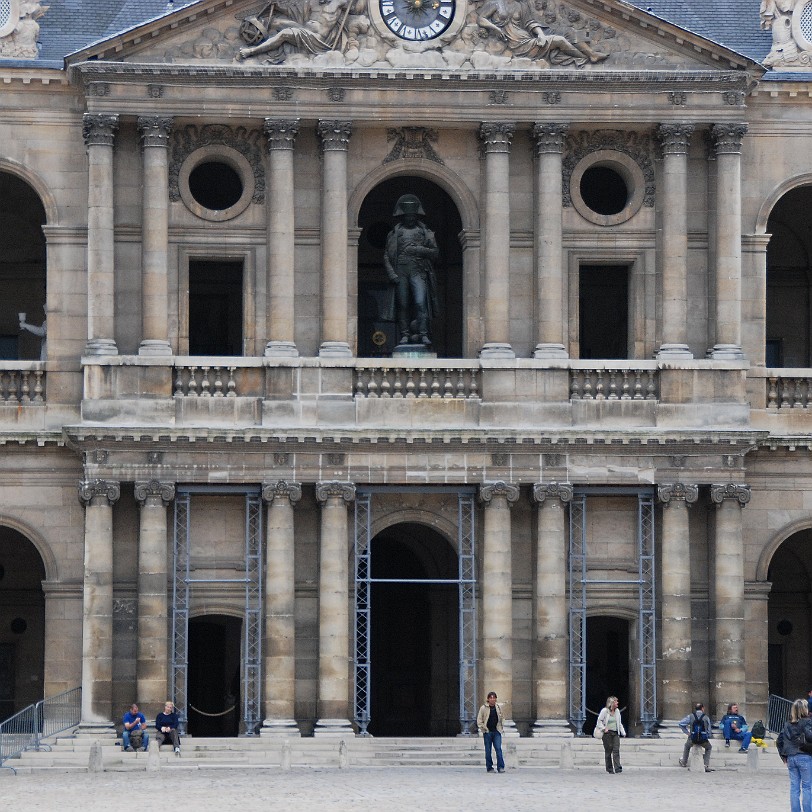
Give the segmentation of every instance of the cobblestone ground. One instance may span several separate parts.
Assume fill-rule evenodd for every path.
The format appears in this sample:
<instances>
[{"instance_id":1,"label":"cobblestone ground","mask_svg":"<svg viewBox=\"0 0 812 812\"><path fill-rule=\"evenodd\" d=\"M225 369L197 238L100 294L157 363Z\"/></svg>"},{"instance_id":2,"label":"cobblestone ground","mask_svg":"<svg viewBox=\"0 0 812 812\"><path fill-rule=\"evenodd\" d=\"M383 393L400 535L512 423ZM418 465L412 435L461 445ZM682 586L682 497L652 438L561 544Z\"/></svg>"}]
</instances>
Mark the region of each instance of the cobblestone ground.
<instances>
[{"instance_id":1,"label":"cobblestone ground","mask_svg":"<svg viewBox=\"0 0 812 812\"><path fill-rule=\"evenodd\" d=\"M43 773L17 776L0 770L0 808L6 812L41 810L60 812L109 812L119 808L209 811L278 809L323 812L338 810L382 810L386 812L444 812L448 810L551 810L566 812L596 809L649 812L683 812L687 809L747 809L768 812L788 809L788 778L784 770L770 770L752 774L721 770L707 775L669 768L626 768L621 775L611 775L594 768L566 771L557 769L523 769L499 775L477 770L439 767L426 769L408 768L293 769L289 772L265 769L163 769L158 772L78 774Z\"/></svg>"}]
</instances>

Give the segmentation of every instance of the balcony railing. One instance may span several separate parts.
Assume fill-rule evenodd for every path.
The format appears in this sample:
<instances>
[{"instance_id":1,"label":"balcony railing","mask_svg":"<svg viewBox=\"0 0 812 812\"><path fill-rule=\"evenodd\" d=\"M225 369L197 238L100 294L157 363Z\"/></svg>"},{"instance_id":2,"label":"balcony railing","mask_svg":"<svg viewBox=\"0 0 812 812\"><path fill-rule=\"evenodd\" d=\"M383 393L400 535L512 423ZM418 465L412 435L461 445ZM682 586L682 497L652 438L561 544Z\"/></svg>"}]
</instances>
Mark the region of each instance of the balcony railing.
<instances>
[{"instance_id":1,"label":"balcony railing","mask_svg":"<svg viewBox=\"0 0 812 812\"><path fill-rule=\"evenodd\" d=\"M576 368L570 369L570 399L587 401L618 400L655 401L659 399L659 371L653 366L643 367L636 364L623 367L619 364L612 366L605 365Z\"/></svg>"},{"instance_id":2,"label":"balcony railing","mask_svg":"<svg viewBox=\"0 0 812 812\"><path fill-rule=\"evenodd\" d=\"M480 400L478 379L479 366L476 362L465 365L459 362L454 364L442 363L415 363L403 364L388 361L371 364L357 363L355 367L354 394L356 398L431 399L462 400Z\"/></svg>"},{"instance_id":3,"label":"balcony railing","mask_svg":"<svg viewBox=\"0 0 812 812\"><path fill-rule=\"evenodd\" d=\"M45 371L43 362L23 361L0 361L0 406L32 406L45 405Z\"/></svg>"},{"instance_id":4,"label":"balcony railing","mask_svg":"<svg viewBox=\"0 0 812 812\"><path fill-rule=\"evenodd\" d=\"M805 409L809 408L812 397L812 370L790 370L769 370L765 381L767 389L767 410Z\"/></svg>"}]
</instances>

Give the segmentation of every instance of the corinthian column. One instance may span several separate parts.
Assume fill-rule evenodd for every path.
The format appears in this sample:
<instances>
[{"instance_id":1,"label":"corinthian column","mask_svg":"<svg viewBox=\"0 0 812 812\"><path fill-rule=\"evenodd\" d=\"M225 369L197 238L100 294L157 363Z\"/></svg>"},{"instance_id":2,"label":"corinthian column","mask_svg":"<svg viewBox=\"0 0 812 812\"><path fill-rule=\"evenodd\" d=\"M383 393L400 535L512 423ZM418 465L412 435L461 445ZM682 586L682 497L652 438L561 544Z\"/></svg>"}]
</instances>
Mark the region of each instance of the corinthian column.
<instances>
[{"instance_id":1,"label":"corinthian column","mask_svg":"<svg viewBox=\"0 0 812 812\"><path fill-rule=\"evenodd\" d=\"M537 719L533 728L533 736L568 734L567 705L569 645L568 638L568 612L566 596L567 560L567 540L565 528L565 505L572 500L573 488L568 484L551 483L533 485L532 500L538 504L538 516L536 546L535 612L534 698Z\"/></svg>"},{"instance_id":2,"label":"corinthian column","mask_svg":"<svg viewBox=\"0 0 812 812\"><path fill-rule=\"evenodd\" d=\"M750 500L750 486L731 483L711 486L711 499L716 505L715 547L713 580L715 604L714 657L711 682L714 690L714 718L721 718L729 703L736 702L742 705L746 702L744 631L745 596L744 591L744 548L742 536L742 509Z\"/></svg>"},{"instance_id":3,"label":"corinthian column","mask_svg":"<svg viewBox=\"0 0 812 812\"><path fill-rule=\"evenodd\" d=\"M266 198L267 222L267 282L269 306L268 340L264 355L271 357L295 357L299 354L294 341L295 298L294 259L295 253L294 192L293 150L299 127L299 119L286 120L266 118L264 124L268 150L270 185Z\"/></svg>"},{"instance_id":4,"label":"corinthian column","mask_svg":"<svg viewBox=\"0 0 812 812\"><path fill-rule=\"evenodd\" d=\"M536 143L536 293L537 343L534 353L535 358L568 358L568 353L564 343L564 317L562 251L562 157L565 137L570 125L558 123L534 124L533 133Z\"/></svg>"},{"instance_id":5,"label":"corinthian column","mask_svg":"<svg viewBox=\"0 0 812 812\"><path fill-rule=\"evenodd\" d=\"M353 125L348 121L319 121L317 129L323 156L323 175L321 209L321 236L322 250L321 259L322 281L321 293L322 339L319 355L323 357L348 357L352 355L348 341L348 304L349 298L347 268L347 151Z\"/></svg>"},{"instance_id":6,"label":"corinthian column","mask_svg":"<svg viewBox=\"0 0 812 812\"><path fill-rule=\"evenodd\" d=\"M512 554L510 508L519 498L519 486L500 481L481 485L479 498L485 504L482 586L483 626L482 636L483 646L483 675L485 692L495 691L505 712L504 726L506 735L518 735L513 719L512 646L513 631L512 620Z\"/></svg>"},{"instance_id":7,"label":"corinthian column","mask_svg":"<svg viewBox=\"0 0 812 812\"><path fill-rule=\"evenodd\" d=\"M350 650L349 645L349 622L348 505L355 499L355 485L345 482L321 482L316 484L316 497L322 508L320 535L319 589L319 663L317 721L314 735L346 735L351 732L349 677Z\"/></svg>"},{"instance_id":8,"label":"corinthian column","mask_svg":"<svg viewBox=\"0 0 812 812\"><path fill-rule=\"evenodd\" d=\"M745 358L742 350L741 299L741 155L742 140L747 131L747 123L715 124L710 131L714 143L717 167L716 214L716 342L709 354L712 358L737 360Z\"/></svg>"},{"instance_id":9,"label":"corinthian column","mask_svg":"<svg viewBox=\"0 0 812 812\"><path fill-rule=\"evenodd\" d=\"M295 583L294 562L295 554L293 508L301 498L301 487L299 483L280 480L263 486L262 497L268 504L266 527L264 684L265 718L261 732L263 736L275 735L298 736L299 732L295 719Z\"/></svg>"},{"instance_id":10,"label":"corinthian column","mask_svg":"<svg viewBox=\"0 0 812 812\"><path fill-rule=\"evenodd\" d=\"M688 169L687 158L691 135L694 129L693 124L662 124L656 132L661 141L663 152L663 173L660 188L661 194L658 203L662 218L662 272L663 315L662 336L663 342L657 354L658 359L693 358L687 343L687 263L688 243L687 220L687 183Z\"/></svg>"},{"instance_id":11,"label":"corinthian column","mask_svg":"<svg viewBox=\"0 0 812 812\"><path fill-rule=\"evenodd\" d=\"M479 131L484 148L485 160L484 223L483 236L485 267L485 343L480 352L481 357L514 358L515 354L509 342L510 258L510 203L509 156L514 127L513 123L483 123Z\"/></svg>"},{"instance_id":12,"label":"corinthian column","mask_svg":"<svg viewBox=\"0 0 812 812\"><path fill-rule=\"evenodd\" d=\"M698 486L675 483L658 486L658 500L664 504L662 524L662 601L661 605L662 631L660 680L662 703L660 731L680 733L677 723L685 714L693 701L691 671L692 637L690 547L688 506L698 499Z\"/></svg>"},{"instance_id":13,"label":"corinthian column","mask_svg":"<svg viewBox=\"0 0 812 812\"><path fill-rule=\"evenodd\" d=\"M119 482L92 480L81 483L79 487L79 498L85 507L83 610L82 645L82 701L80 727L86 732L109 732L112 728L113 589L113 554L112 507L120 495Z\"/></svg>"},{"instance_id":14,"label":"corinthian column","mask_svg":"<svg viewBox=\"0 0 812 812\"><path fill-rule=\"evenodd\" d=\"M138 626L136 671L137 681L137 698L147 714L156 714L161 708L167 697L169 648L168 629L168 562L167 506L175 497L175 484L151 480L135 483L134 496L140 507L140 521L138 551Z\"/></svg>"},{"instance_id":15,"label":"corinthian column","mask_svg":"<svg viewBox=\"0 0 812 812\"><path fill-rule=\"evenodd\" d=\"M115 340L114 307L115 282L114 271L113 144L118 125L118 115L85 113L83 117L83 132L88 158L87 306L88 316L88 339L84 352L88 356L118 355Z\"/></svg>"}]
</instances>

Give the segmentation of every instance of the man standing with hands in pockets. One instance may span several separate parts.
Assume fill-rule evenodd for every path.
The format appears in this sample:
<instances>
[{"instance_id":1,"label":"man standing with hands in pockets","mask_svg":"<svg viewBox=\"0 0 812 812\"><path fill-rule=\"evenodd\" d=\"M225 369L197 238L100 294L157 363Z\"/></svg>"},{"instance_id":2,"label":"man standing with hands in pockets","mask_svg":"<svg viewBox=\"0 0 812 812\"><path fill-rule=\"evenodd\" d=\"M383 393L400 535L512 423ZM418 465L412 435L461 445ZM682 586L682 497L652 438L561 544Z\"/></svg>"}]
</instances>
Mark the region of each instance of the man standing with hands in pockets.
<instances>
[{"instance_id":1,"label":"man standing with hands in pockets","mask_svg":"<svg viewBox=\"0 0 812 812\"><path fill-rule=\"evenodd\" d=\"M477 728L482 734L484 739L486 766L487 772L493 772L493 765L491 748L495 749L497 760L497 773L505 773L505 765L502 752L501 743L503 728L503 714L501 706L497 704L497 694L492 691L487 694L487 702L481 706L477 718Z\"/></svg>"}]
</instances>

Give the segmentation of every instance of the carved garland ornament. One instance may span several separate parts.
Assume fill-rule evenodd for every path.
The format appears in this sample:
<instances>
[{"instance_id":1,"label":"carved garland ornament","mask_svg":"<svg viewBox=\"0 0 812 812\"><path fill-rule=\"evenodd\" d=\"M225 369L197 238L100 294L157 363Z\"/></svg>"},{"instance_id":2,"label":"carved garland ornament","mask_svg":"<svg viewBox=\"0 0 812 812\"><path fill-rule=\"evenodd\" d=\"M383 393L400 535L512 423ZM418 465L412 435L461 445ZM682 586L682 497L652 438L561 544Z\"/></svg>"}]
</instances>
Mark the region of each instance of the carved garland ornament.
<instances>
[{"instance_id":1,"label":"carved garland ornament","mask_svg":"<svg viewBox=\"0 0 812 812\"><path fill-rule=\"evenodd\" d=\"M444 163L432 147L432 143L438 141L438 134L436 130L419 127L404 127L387 129L387 141L395 141L394 145L383 161L383 165L402 159L423 158L442 165Z\"/></svg>"}]
</instances>

